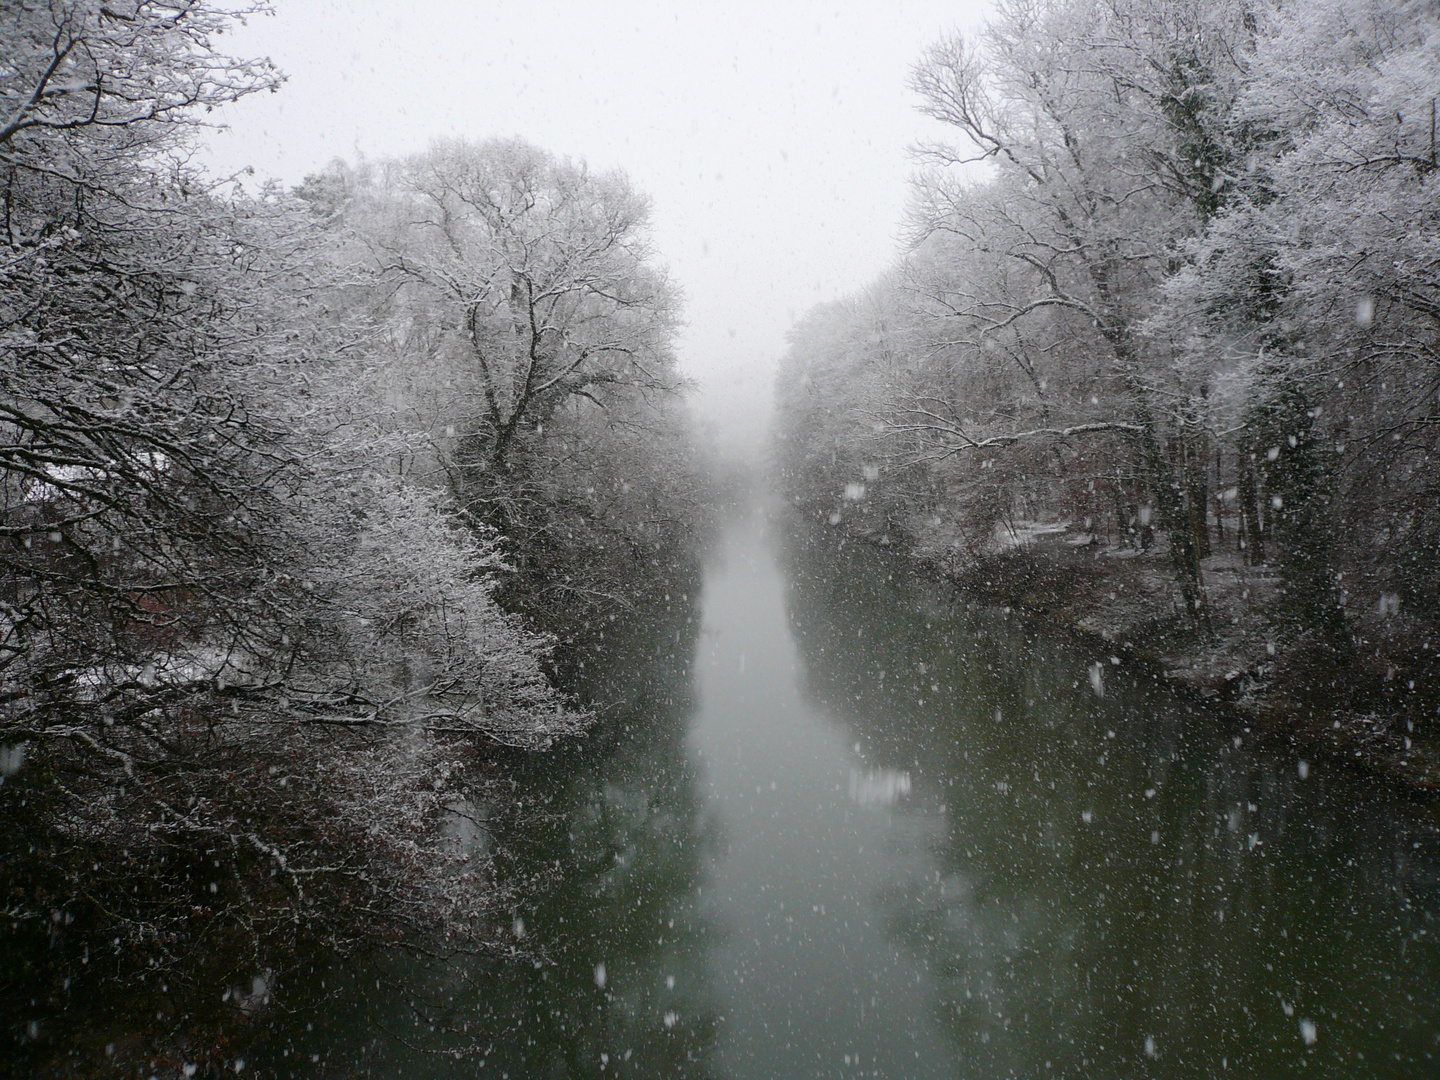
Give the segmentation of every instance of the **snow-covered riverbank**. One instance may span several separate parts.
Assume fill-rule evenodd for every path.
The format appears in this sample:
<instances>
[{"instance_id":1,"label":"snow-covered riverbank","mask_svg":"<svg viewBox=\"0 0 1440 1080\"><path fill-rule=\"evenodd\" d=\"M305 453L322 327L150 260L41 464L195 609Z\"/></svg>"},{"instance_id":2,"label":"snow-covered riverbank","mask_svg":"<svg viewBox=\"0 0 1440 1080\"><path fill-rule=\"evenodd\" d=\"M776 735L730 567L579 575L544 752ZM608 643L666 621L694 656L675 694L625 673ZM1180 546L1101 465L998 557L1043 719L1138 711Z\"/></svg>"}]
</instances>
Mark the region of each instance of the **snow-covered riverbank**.
<instances>
[{"instance_id":1,"label":"snow-covered riverbank","mask_svg":"<svg viewBox=\"0 0 1440 1080\"><path fill-rule=\"evenodd\" d=\"M1246 565L1237 551L1220 552L1203 561L1203 581L1209 613L1208 626L1186 616L1162 538L1145 549L1116 547L1073 523L1017 523L973 561L946 557L952 549L927 535L916 541L893 531L875 531L859 516L843 527L855 537L889 549L925 573L939 575L975 597L1098 641L1113 658L1146 665L1156 677L1234 707L1238 723L1259 733L1296 739L1315 753L1340 757L1416 791L1440 791L1440 747L1416 721L1423 712L1434 713L1425 682L1398 668L1402 630L1389 612L1353 612L1354 652L1342 657L1312 634L1279 632L1273 616L1280 584L1271 567Z\"/></svg>"}]
</instances>

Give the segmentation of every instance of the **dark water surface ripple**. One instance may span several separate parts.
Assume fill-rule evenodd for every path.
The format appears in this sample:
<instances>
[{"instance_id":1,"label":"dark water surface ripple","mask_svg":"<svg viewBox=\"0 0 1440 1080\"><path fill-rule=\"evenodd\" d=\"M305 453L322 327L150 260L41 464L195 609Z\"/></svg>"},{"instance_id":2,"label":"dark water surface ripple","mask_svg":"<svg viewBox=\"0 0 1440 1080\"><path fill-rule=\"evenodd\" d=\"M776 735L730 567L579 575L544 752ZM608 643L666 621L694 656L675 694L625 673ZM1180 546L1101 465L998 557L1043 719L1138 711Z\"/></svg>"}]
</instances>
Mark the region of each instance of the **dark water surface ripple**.
<instances>
[{"instance_id":1,"label":"dark water surface ripple","mask_svg":"<svg viewBox=\"0 0 1440 1080\"><path fill-rule=\"evenodd\" d=\"M677 594L667 612L616 627L591 689L623 702L609 738L534 778L532 797L548 801L553 823L519 844L518 874L563 873L564 884L537 907L513 913L539 965L456 961L425 966L404 955L363 971L331 969L326 1008L283 1020L256 1065L283 1075L586 1077L1435 1077L1440 1046L1440 851L1434 807L1401 801L1356 773L1251 744L1237 720L1183 701L1128 666L898 572L895 560L756 508L728 527L708 565L700 598Z\"/></svg>"}]
</instances>

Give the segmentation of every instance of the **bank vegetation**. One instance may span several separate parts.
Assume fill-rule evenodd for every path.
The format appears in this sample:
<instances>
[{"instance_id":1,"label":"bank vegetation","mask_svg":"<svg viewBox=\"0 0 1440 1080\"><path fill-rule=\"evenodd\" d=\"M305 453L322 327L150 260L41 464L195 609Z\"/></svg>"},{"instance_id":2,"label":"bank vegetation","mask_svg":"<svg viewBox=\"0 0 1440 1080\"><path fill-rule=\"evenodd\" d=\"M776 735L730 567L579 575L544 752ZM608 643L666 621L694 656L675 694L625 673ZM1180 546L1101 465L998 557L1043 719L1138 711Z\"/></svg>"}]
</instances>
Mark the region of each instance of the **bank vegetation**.
<instances>
[{"instance_id":1,"label":"bank vegetation","mask_svg":"<svg viewBox=\"0 0 1440 1080\"><path fill-rule=\"evenodd\" d=\"M780 456L791 495L821 518L906 550L996 599L1048 611L1144 655L1206 693L1230 695L1275 721L1334 730L1337 747L1381 753L1402 776L1434 768L1419 740L1440 735L1440 446L1440 207L1436 133L1440 27L1433 4L1356 0L1041 0L1005 4L977 37L949 36L925 50L910 80L920 108L952 134L917 151L908 248L893 266L855 296L814 310L795 328L780 378Z\"/></svg>"},{"instance_id":2,"label":"bank vegetation","mask_svg":"<svg viewBox=\"0 0 1440 1080\"><path fill-rule=\"evenodd\" d=\"M265 1006L277 976L304 954L396 943L416 948L518 951L508 912L517 892L546 885L507 876L487 831L524 813L512 795L511 763L584 734L595 716L555 687L555 632L615 617L696 522L698 471L683 428L673 345L680 298L648 246L648 203L620 173L600 173L517 140L440 143L412 159L330 167L293 190L242 191L193 167L193 138L213 109L283 86L270 63L226 55L224 31L268 5L197 0L24 0L0 12L0 861L3 1029L10 1059L33 1069L58 1047L125 1070L161 1045L219 1067L226 1023Z\"/></svg>"}]
</instances>

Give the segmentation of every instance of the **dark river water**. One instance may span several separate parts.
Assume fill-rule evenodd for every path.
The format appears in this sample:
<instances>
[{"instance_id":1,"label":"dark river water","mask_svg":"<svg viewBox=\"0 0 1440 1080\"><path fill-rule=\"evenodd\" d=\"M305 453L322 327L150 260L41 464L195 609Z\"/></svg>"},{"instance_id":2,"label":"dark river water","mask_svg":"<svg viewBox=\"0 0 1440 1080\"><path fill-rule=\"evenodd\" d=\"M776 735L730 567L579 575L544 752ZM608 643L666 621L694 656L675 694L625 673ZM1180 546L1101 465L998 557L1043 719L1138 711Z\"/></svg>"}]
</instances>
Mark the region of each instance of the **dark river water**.
<instances>
[{"instance_id":1,"label":"dark river water","mask_svg":"<svg viewBox=\"0 0 1440 1080\"><path fill-rule=\"evenodd\" d=\"M281 1017L252 1066L290 1076L482 1077L1432 1077L1440 1075L1440 851L1434 807L1398 799L1354 772L1250 741L1240 721L1169 694L1150 675L903 573L897 560L757 508L730 523L710 557L699 595L676 594L666 612L615 625L587 677L592 693L616 703L593 746L545 766L532 782L552 817L512 844L511 874L562 874L561 883L512 914L537 960L420 962L408 955L327 973L326 1005Z\"/></svg>"}]
</instances>

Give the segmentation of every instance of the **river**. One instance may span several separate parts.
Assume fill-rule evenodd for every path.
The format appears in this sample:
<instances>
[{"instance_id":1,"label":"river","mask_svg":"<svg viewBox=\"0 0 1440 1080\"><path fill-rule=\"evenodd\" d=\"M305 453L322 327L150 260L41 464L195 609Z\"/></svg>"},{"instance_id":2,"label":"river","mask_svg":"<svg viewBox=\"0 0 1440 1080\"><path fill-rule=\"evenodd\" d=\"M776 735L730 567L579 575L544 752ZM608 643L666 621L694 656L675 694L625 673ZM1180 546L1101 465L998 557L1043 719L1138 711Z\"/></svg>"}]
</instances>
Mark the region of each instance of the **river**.
<instances>
[{"instance_id":1,"label":"river","mask_svg":"<svg viewBox=\"0 0 1440 1080\"><path fill-rule=\"evenodd\" d=\"M586 680L593 695L616 703L594 745L539 766L531 794L552 809L549 824L518 840L512 874L561 881L513 912L509 933L537 959L420 963L408 954L324 972L326 1004L275 1017L251 1065L282 1076L685 1077L1435 1077L1440 1046L1440 847L1434 807L1402 800L1356 772L1253 741L1238 719L1180 697L1121 659L972 603L909 573L890 555L803 526L772 504L758 503L731 521L711 553L698 597L677 589L664 611L614 625Z\"/></svg>"}]
</instances>

